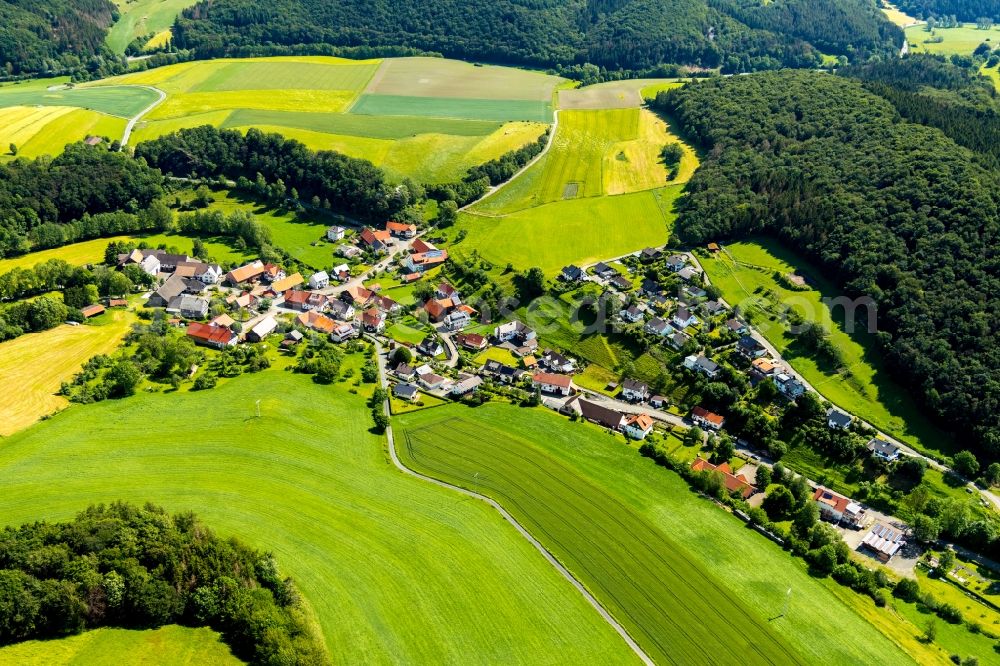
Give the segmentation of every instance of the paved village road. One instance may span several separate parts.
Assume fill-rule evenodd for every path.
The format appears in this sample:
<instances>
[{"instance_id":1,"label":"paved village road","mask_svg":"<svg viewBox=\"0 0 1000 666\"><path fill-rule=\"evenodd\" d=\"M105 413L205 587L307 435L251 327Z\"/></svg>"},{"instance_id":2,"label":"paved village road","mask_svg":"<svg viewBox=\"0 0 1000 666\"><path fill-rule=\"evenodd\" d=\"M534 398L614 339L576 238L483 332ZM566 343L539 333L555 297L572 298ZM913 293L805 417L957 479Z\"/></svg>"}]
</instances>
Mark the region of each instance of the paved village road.
<instances>
[{"instance_id":1,"label":"paved village road","mask_svg":"<svg viewBox=\"0 0 1000 666\"><path fill-rule=\"evenodd\" d=\"M130 119L125 127L120 144L123 146L127 145L133 130L138 121L141 119L166 99L166 92L152 86L140 86L158 93L158 99Z\"/></svg>"}]
</instances>

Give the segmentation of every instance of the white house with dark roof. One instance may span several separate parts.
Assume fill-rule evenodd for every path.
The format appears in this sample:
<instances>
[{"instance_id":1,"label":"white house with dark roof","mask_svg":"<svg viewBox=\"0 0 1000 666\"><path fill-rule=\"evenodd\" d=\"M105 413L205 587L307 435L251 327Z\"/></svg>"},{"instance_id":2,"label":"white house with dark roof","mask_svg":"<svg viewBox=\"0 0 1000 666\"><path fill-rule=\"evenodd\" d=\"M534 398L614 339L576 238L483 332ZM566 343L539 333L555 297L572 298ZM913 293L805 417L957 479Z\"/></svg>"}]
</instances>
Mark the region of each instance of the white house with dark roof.
<instances>
[{"instance_id":1,"label":"white house with dark roof","mask_svg":"<svg viewBox=\"0 0 1000 666\"><path fill-rule=\"evenodd\" d=\"M648 384L631 378L625 378L622 383L621 397L625 400L632 402L641 402L649 398L650 393Z\"/></svg>"},{"instance_id":2,"label":"white house with dark roof","mask_svg":"<svg viewBox=\"0 0 1000 666\"><path fill-rule=\"evenodd\" d=\"M830 408L827 413L828 423L828 427L832 429L845 429L849 427L853 421L853 417L835 408Z\"/></svg>"},{"instance_id":3,"label":"white house with dark roof","mask_svg":"<svg viewBox=\"0 0 1000 666\"><path fill-rule=\"evenodd\" d=\"M897 460L900 456L900 448L889 442L879 438L873 438L868 442L867 447L874 457L890 462Z\"/></svg>"}]
</instances>

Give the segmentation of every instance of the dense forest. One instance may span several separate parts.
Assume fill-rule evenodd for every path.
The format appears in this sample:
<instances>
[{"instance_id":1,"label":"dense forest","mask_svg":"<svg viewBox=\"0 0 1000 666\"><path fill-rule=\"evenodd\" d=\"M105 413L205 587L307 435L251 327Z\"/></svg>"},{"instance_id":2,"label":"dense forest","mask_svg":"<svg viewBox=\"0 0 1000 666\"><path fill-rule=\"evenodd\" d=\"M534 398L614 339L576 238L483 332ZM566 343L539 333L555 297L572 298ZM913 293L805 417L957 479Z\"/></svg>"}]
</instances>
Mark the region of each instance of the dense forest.
<instances>
[{"instance_id":1,"label":"dense forest","mask_svg":"<svg viewBox=\"0 0 1000 666\"><path fill-rule=\"evenodd\" d=\"M100 67L100 56L110 56L103 45L107 30L119 15L113 3L107 0L0 0L0 66L5 68L0 76L18 75L27 72L62 73L88 67Z\"/></svg>"},{"instance_id":2,"label":"dense forest","mask_svg":"<svg viewBox=\"0 0 1000 666\"><path fill-rule=\"evenodd\" d=\"M170 134L136 145L135 156L165 173L176 176L225 177L269 184L272 190L276 187L293 199L309 199L313 197L327 201L335 209L352 214L363 220L381 222L396 216L414 203L422 194L405 185L393 186L386 182L382 171L366 160L349 157L333 151L312 151L300 142L253 129L244 134L238 131L218 129L207 125Z\"/></svg>"},{"instance_id":3,"label":"dense forest","mask_svg":"<svg viewBox=\"0 0 1000 666\"><path fill-rule=\"evenodd\" d=\"M1000 4L995 0L897 0L896 4L903 11L921 19L933 16L954 16L964 22L976 22L979 18L988 17L1000 22Z\"/></svg>"},{"instance_id":4,"label":"dense forest","mask_svg":"<svg viewBox=\"0 0 1000 666\"><path fill-rule=\"evenodd\" d=\"M210 626L220 632L236 655L254 664L277 663L320 664L328 662L324 645L307 620L292 580L280 576L273 558L232 538L224 540L214 535L192 512L170 516L157 507L116 503L91 507L66 524L38 522L0 531L0 645L31 639L62 637L105 625L141 629L176 623L192 626Z\"/></svg>"},{"instance_id":5,"label":"dense forest","mask_svg":"<svg viewBox=\"0 0 1000 666\"><path fill-rule=\"evenodd\" d=\"M717 240L764 232L773 234L814 261L852 297L870 296L878 305L878 337L890 369L948 430L957 431L968 446L991 460L1000 457L1000 344L992 329L1000 313L1000 189L997 174L982 167L974 155L935 129L902 121L890 102L868 91L857 80L818 73L789 71L703 82L658 95L655 106L674 114L689 137L705 149L708 156L692 179L679 206L679 233L694 241Z\"/></svg>"},{"instance_id":6,"label":"dense forest","mask_svg":"<svg viewBox=\"0 0 1000 666\"><path fill-rule=\"evenodd\" d=\"M513 0L416 0L409 2L342 0L279 0L263 5L247 0L205 0L185 11L173 28L175 47L192 50L199 57L297 52L302 45L356 47L390 46L415 48L459 58L550 67L588 63L611 70L648 71L665 63L678 63L732 72L783 67L812 67L821 63L821 52L858 59L898 51L903 33L883 18L871 0L777 0L763 5L745 0L584 0L524 2Z\"/></svg>"},{"instance_id":7,"label":"dense forest","mask_svg":"<svg viewBox=\"0 0 1000 666\"><path fill-rule=\"evenodd\" d=\"M990 80L978 74L978 60L971 65L959 64L931 55L912 55L898 61L873 62L842 69L837 73L863 80L867 89L888 100L905 119L940 129L956 142L979 153L985 164L994 168L1000 166L1000 103L995 86Z\"/></svg>"}]
</instances>

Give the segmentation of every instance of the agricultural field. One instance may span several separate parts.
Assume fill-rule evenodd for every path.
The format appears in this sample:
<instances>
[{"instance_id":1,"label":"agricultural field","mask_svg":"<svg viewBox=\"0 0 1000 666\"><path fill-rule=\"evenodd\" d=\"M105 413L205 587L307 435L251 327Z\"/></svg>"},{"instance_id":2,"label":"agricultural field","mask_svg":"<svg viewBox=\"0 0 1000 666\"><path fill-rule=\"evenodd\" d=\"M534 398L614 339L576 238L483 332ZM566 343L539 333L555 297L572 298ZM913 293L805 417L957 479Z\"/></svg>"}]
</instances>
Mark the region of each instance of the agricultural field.
<instances>
[{"instance_id":1,"label":"agricultural field","mask_svg":"<svg viewBox=\"0 0 1000 666\"><path fill-rule=\"evenodd\" d=\"M900 27L905 29L911 26L923 23L923 22L913 17L906 14L893 4L883 2L880 8L883 13L891 22Z\"/></svg>"},{"instance_id":2,"label":"agricultural field","mask_svg":"<svg viewBox=\"0 0 1000 666\"><path fill-rule=\"evenodd\" d=\"M0 664L17 664L21 666L71 666L77 664L87 664L91 666L116 666L127 663L155 663L159 666L194 666L198 664L210 664L222 666L234 666L244 663L230 653L229 648L221 640L219 634L207 628L188 628L175 625L169 625L158 629L141 631L113 628L102 628L58 640L30 641L0 648Z\"/></svg>"},{"instance_id":3,"label":"agricultural field","mask_svg":"<svg viewBox=\"0 0 1000 666\"><path fill-rule=\"evenodd\" d=\"M106 39L107 46L115 53L124 54L126 47L136 38L152 33L156 35L164 34L169 37L170 29L175 19L183 9L195 4L192 0L114 0L120 12L120 18L111 28Z\"/></svg>"},{"instance_id":4,"label":"agricultural field","mask_svg":"<svg viewBox=\"0 0 1000 666\"><path fill-rule=\"evenodd\" d=\"M147 140L186 127L208 124L244 131L252 126L300 140L313 149L330 149L371 160L398 181L407 176L426 183L458 180L468 169L536 140L551 120L551 95L559 77L503 67L477 67L467 63L434 58L413 58L359 61L328 57L282 57L188 62L109 79L96 85L152 85L165 91L168 98L137 125L135 141Z\"/></svg>"},{"instance_id":5,"label":"agricultural field","mask_svg":"<svg viewBox=\"0 0 1000 666\"><path fill-rule=\"evenodd\" d=\"M655 96L656 92L678 86L679 82L668 79L632 79L628 80L599 83L582 88L558 89L558 107L563 110L590 110L628 108L636 108L642 105L645 98Z\"/></svg>"},{"instance_id":6,"label":"agricultural field","mask_svg":"<svg viewBox=\"0 0 1000 666\"><path fill-rule=\"evenodd\" d=\"M906 29L905 33L911 52L923 52L947 54L971 55L977 46L985 42L989 42L995 46L1000 42L1000 25L988 30L980 30L973 24L967 24L962 27L954 28L935 28L933 33L927 32L924 25L915 25ZM940 37L942 42L928 42L927 40Z\"/></svg>"},{"instance_id":7,"label":"agricultural field","mask_svg":"<svg viewBox=\"0 0 1000 666\"><path fill-rule=\"evenodd\" d=\"M550 277L568 263L590 263L638 250L651 245L662 245L669 236L674 218L673 203L681 192L681 186L669 186L653 190L617 196L595 197L551 202L499 216L479 214L477 206L461 214L455 229L467 233L464 240L449 247L459 256L476 248L481 256L501 269L509 262L521 270L538 265Z\"/></svg>"},{"instance_id":8,"label":"agricultural field","mask_svg":"<svg viewBox=\"0 0 1000 666\"><path fill-rule=\"evenodd\" d=\"M0 259L0 275L16 268L29 268L39 263L53 259L60 259L74 265L83 265L103 262L105 249L110 242L123 240L127 240L129 236L115 236L84 241L55 248L43 250L5 259Z\"/></svg>"},{"instance_id":9,"label":"agricultural field","mask_svg":"<svg viewBox=\"0 0 1000 666\"><path fill-rule=\"evenodd\" d=\"M68 144L93 136L105 137L112 140L121 138L126 124L124 119L93 111L66 106L13 106L0 108L0 146L16 145L18 156L32 158L42 155L59 153ZM7 151L2 157L10 159L15 156Z\"/></svg>"},{"instance_id":10,"label":"agricultural field","mask_svg":"<svg viewBox=\"0 0 1000 666\"><path fill-rule=\"evenodd\" d=\"M134 116L147 107L158 98L157 93L147 88L131 85L80 86L69 88L59 87L51 89L37 85L12 85L0 87L0 108L33 106L70 107L89 110L108 115L127 119Z\"/></svg>"},{"instance_id":11,"label":"agricultural field","mask_svg":"<svg viewBox=\"0 0 1000 666\"><path fill-rule=\"evenodd\" d=\"M858 310L853 334L846 333L842 307L833 312L820 300L825 296L836 296L839 292L801 259L771 240L758 240L728 244L719 256L702 260L702 264L713 284L719 287L726 301L741 308L751 322L812 385L833 403L920 450L948 452L955 446L952 437L933 426L904 389L888 378L876 346L874 335L867 332L867 311L863 307ZM831 340L842 354L844 370L840 372L817 362L809 352L798 349L781 316L785 306L790 306L807 319L821 324L830 331ZM804 274L813 287L803 290L790 290L775 275Z\"/></svg>"},{"instance_id":12,"label":"agricultural field","mask_svg":"<svg viewBox=\"0 0 1000 666\"><path fill-rule=\"evenodd\" d=\"M804 565L710 502L697 499L680 479L641 457L621 439L587 423L573 423L550 412L489 403L475 409L453 405L394 418L398 452L415 469L491 496L507 508L601 599L655 658L665 663L933 663L947 657L943 649L916 641L922 630L847 590L842 597L835 582L809 577ZM879 632L892 626L891 639Z\"/></svg>"},{"instance_id":13,"label":"agricultural field","mask_svg":"<svg viewBox=\"0 0 1000 666\"><path fill-rule=\"evenodd\" d=\"M92 503L116 500L157 503L171 512L193 510L221 536L236 535L254 547L273 552L284 574L292 576L315 615L331 652L358 663L635 663L631 651L577 592L518 533L485 504L472 502L396 471L386 460L384 438L370 433L371 418L365 402L375 385L337 383L325 387L283 368L290 362L280 357L269 370L232 379L210 391L155 393L75 407L5 441L0 450L0 522L6 525L39 519L64 520ZM363 357L347 356L343 367L358 377ZM261 417L254 418L258 399Z\"/></svg>"},{"instance_id":14,"label":"agricultural field","mask_svg":"<svg viewBox=\"0 0 1000 666\"><path fill-rule=\"evenodd\" d=\"M62 382L71 379L87 360L96 354L108 354L115 350L129 329L135 316L125 310L115 309L95 318L92 323L78 326L62 325L46 331L31 333L0 343L0 374L9 387L18 389L0 392L0 436L9 436L29 426L41 417L70 405L66 399L56 394Z\"/></svg>"}]
</instances>

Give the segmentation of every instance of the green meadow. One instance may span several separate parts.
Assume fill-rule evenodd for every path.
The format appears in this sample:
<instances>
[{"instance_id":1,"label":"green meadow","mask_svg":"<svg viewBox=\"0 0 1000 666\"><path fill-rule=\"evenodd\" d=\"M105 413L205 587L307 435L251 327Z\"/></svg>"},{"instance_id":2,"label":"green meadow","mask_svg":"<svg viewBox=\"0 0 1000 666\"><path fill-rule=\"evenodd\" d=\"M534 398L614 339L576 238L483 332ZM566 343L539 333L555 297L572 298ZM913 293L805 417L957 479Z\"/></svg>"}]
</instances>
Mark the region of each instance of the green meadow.
<instances>
[{"instance_id":1,"label":"green meadow","mask_svg":"<svg viewBox=\"0 0 1000 666\"><path fill-rule=\"evenodd\" d=\"M396 95L376 95L366 94L361 96L351 109L352 114L383 116L408 116L495 121L523 120L541 122L551 122L551 105L546 101L525 100L470 99L450 98L420 97Z\"/></svg>"},{"instance_id":2,"label":"green meadow","mask_svg":"<svg viewBox=\"0 0 1000 666\"><path fill-rule=\"evenodd\" d=\"M114 53L122 54L133 40L151 33L156 34L169 31L175 19L183 9L195 4L192 0L115 0L121 16L110 29L105 42Z\"/></svg>"},{"instance_id":3,"label":"green meadow","mask_svg":"<svg viewBox=\"0 0 1000 666\"><path fill-rule=\"evenodd\" d=\"M944 28L936 27L932 33L927 31L925 25L916 25L906 28L905 35L912 52L971 55L977 46L985 42L991 43L995 49L1000 43L1000 25L989 30L980 30L973 24L966 24L961 27L951 28ZM937 38L941 38L941 42L929 41Z\"/></svg>"},{"instance_id":4,"label":"green meadow","mask_svg":"<svg viewBox=\"0 0 1000 666\"><path fill-rule=\"evenodd\" d=\"M804 565L715 505L697 498L680 479L643 458L621 438L589 424L573 423L546 410L491 404L472 409L457 404L394 418L398 450L406 462L422 472L491 496L507 508L601 599L655 660L665 663L821 663L896 664L940 661L945 655L936 646L925 646L915 639L922 630L848 590L842 598L834 582L810 577ZM894 625L891 639L879 630Z\"/></svg>"},{"instance_id":5,"label":"green meadow","mask_svg":"<svg viewBox=\"0 0 1000 666\"><path fill-rule=\"evenodd\" d=\"M288 127L332 134L384 139L401 139L423 134L441 134L459 136L486 137L502 126L500 122L451 118L430 118L410 116L386 116L343 114L315 112L273 111L244 109L235 111L222 123L222 127L244 127L264 125Z\"/></svg>"},{"instance_id":6,"label":"green meadow","mask_svg":"<svg viewBox=\"0 0 1000 666\"><path fill-rule=\"evenodd\" d=\"M4 441L0 449L0 523L11 525L38 519L65 520L91 503L113 501L154 502L172 512L193 510L221 535L236 535L256 547L273 552L284 574L292 576L316 616L331 653L355 663L635 663L631 651L576 591L517 532L488 507L399 473L387 462L384 438L370 433L371 419L365 400L375 385L354 386L346 382L324 386L279 367L287 362L278 358L270 370L233 379L209 391L141 394L128 399L75 407ZM358 377L362 358L349 356L344 363Z\"/></svg>"},{"instance_id":7,"label":"green meadow","mask_svg":"<svg viewBox=\"0 0 1000 666\"><path fill-rule=\"evenodd\" d=\"M724 298L732 305L738 305L751 321L805 379L834 404L857 415L890 434L922 450L949 453L955 444L950 436L933 426L901 386L889 379L876 345L875 334L867 332L867 309L858 309L853 334L845 331L844 308L832 309L822 302L822 297L836 297L839 292L815 270L801 259L767 238L752 241L727 244L723 253L702 260L702 264L712 282L721 289ZM799 349L782 315L784 307L790 307L807 319L819 323L830 331L831 340L843 356L842 368L833 368L818 362L808 351ZM804 290L789 290L779 276L802 272L814 286Z\"/></svg>"},{"instance_id":8,"label":"green meadow","mask_svg":"<svg viewBox=\"0 0 1000 666\"><path fill-rule=\"evenodd\" d=\"M9 86L0 88L0 108L15 106L52 106L81 108L123 118L131 118L154 102L158 96L154 91L145 88L130 86L81 87L53 90L36 87Z\"/></svg>"},{"instance_id":9,"label":"green meadow","mask_svg":"<svg viewBox=\"0 0 1000 666\"><path fill-rule=\"evenodd\" d=\"M0 664L16 664L20 666L70 666L82 664L93 666L118 666L122 664L140 664L155 663L159 666L193 666L197 664L210 664L224 666L243 664L241 660L232 655L218 633L206 628L196 629L169 625L155 630L133 630L104 628L57 640L30 641L0 648Z\"/></svg>"}]
</instances>

